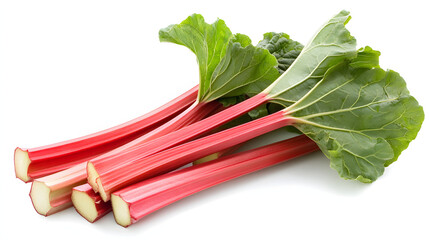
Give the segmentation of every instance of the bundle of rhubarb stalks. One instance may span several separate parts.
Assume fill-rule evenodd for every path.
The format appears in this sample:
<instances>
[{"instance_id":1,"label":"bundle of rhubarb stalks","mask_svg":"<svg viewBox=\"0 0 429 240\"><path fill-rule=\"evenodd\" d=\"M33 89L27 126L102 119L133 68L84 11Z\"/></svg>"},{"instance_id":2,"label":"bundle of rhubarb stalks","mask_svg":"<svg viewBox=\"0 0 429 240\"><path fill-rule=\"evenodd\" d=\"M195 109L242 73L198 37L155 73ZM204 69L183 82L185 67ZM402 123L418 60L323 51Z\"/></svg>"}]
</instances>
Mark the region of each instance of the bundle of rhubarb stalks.
<instances>
[{"instance_id":1,"label":"bundle of rhubarb stalks","mask_svg":"<svg viewBox=\"0 0 429 240\"><path fill-rule=\"evenodd\" d=\"M397 160L401 153L417 135L424 118L423 109L407 90L405 80L395 71L382 69L379 64L380 52L368 47L357 48L356 40L346 28L350 16L348 11L341 11L321 27L306 45L293 40L285 33L267 32L257 45L252 45L250 38L243 34L233 34L221 19L209 25L201 15L193 14L179 24L171 25L158 31L160 40L186 46L196 55L199 71L199 84L166 104L136 119L106 130L75 139L41 147L15 150L15 169L17 178L32 183L30 197L35 209L39 214L47 216L73 206L87 221L94 222L113 210L117 224L128 226L160 208L202 190L237 177L319 150L330 160L330 166L343 178L370 184L383 174L385 168ZM236 150L245 142L258 136L283 127L295 133L296 137L242 152Z\"/></svg>"}]
</instances>

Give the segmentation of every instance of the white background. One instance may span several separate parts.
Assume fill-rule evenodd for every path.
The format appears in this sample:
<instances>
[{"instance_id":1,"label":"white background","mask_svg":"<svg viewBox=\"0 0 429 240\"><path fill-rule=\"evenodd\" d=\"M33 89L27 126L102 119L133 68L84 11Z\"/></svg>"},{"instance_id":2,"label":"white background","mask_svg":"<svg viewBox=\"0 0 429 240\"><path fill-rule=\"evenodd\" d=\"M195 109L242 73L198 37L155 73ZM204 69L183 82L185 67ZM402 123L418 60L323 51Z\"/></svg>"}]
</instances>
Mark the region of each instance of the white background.
<instances>
[{"instance_id":1,"label":"white background","mask_svg":"<svg viewBox=\"0 0 429 240\"><path fill-rule=\"evenodd\" d=\"M325 21L342 9L351 11L353 18L348 27L361 47L368 44L382 52L381 66L399 71L407 81L409 90L427 110L429 109L427 8L422 5L423 1L385 1L356 1L352 3L325 1L194 1L50 1L2 1L0 5L0 180L0 239L96 239L117 239L123 237L129 239L379 239L428 239L429 207L428 180L429 158L427 153L429 136L427 124L423 125L418 137L378 181L370 185L341 179L329 166L329 161L319 152L221 185L182 200L148 216L138 223L126 229L116 225L111 214L94 224L89 224L71 209L46 218L38 215L33 209L28 194L30 186L14 178L13 151L16 146L35 147L77 137L110 127L138 116L168 101L196 84L198 80L198 70L194 55L186 48L158 41L158 29L173 23L178 23L194 12L203 14L210 24L218 17L225 20L232 31L248 34L256 45L265 31L287 32L294 39L305 43Z\"/></svg>"}]
</instances>

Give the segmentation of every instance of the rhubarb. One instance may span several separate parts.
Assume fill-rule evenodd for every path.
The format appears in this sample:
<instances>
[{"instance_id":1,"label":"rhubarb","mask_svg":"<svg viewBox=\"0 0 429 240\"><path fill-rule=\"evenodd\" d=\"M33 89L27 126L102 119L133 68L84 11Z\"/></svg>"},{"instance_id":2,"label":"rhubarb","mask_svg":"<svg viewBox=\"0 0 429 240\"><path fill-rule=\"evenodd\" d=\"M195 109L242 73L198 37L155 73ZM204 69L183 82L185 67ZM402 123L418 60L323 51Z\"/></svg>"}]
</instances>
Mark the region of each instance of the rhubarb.
<instances>
[{"instance_id":1,"label":"rhubarb","mask_svg":"<svg viewBox=\"0 0 429 240\"><path fill-rule=\"evenodd\" d=\"M154 211L191 194L231 179L319 149L330 159L330 166L343 178L369 183L378 179L389 165L396 161L401 153L417 135L424 119L423 109L407 89L404 79L397 73L391 70L383 70L379 65L380 52L367 47L356 50L356 40L345 27L351 18L348 12L342 11L321 27L305 47L291 39L284 33L266 33L263 40L254 46L245 34L232 34L221 19L212 24L207 24L201 15L194 14L181 23L162 29L159 33L160 40L186 46L196 55L199 68L199 86L191 90L160 108L135 120L107 130L84 137L44 147L26 150L17 148L15 152L15 169L17 177L25 181L33 180L30 195L34 207L39 214L47 216L75 204L76 210L91 223L113 210L108 202L111 198L116 221L123 226L128 226ZM229 153L248 140L282 127L290 127L300 132L301 136L268 146L245 152L219 158L223 154ZM188 168L176 170L194 161L204 162ZM240 122L237 118L244 116L254 119Z\"/></svg>"},{"instance_id":2,"label":"rhubarb","mask_svg":"<svg viewBox=\"0 0 429 240\"><path fill-rule=\"evenodd\" d=\"M71 198L72 189L77 186L84 184L86 181L86 172L81 170L85 168L85 163L81 163L71 168L33 181L30 192L30 196L35 209L40 215L48 216L72 206Z\"/></svg>"},{"instance_id":3,"label":"rhubarb","mask_svg":"<svg viewBox=\"0 0 429 240\"><path fill-rule=\"evenodd\" d=\"M178 97L158 108L138 118L114 127L92 134L82 137L46 146L26 149L22 148L16 148L14 157L16 177L25 182L61 171L80 163L112 150L141 136L170 119L191 105L197 97L198 85Z\"/></svg>"},{"instance_id":4,"label":"rhubarb","mask_svg":"<svg viewBox=\"0 0 429 240\"><path fill-rule=\"evenodd\" d=\"M87 183L84 184L76 187L75 186L72 190L71 198L73 205L78 213L88 221L92 223L98 220L104 216L112 210L111 202L106 202L102 200L101 196L93 191L92 187ZM194 162L194 164L200 164L204 162L211 161L217 159L234 151L238 149L240 145L225 150L200 159Z\"/></svg>"},{"instance_id":5,"label":"rhubarb","mask_svg":"<svg viewBox=\"0 0 429 240\"><path fill-rule=\"evenodd\" d=\"M122 226L126 227L136 222L145 216L161 208L188 196L226 181L242 176L309 153L318 150L318 146L308 137L303 135L248 151L235 154L215 160L155 177L127 187L112 194L112 202L113 210L116 222Z\"/></svg>"},{"instance_id":6,"label":"rhubarb","mask_svg":"<svg viewBox=\"0 0 429 240\"><path fill-rule=\"evenodd\" d=\"M372 182L382 175L385 167L391 164L416 136L424 119L423 109L407 90L405 82L398 73L391 70L385 71L379 67L378 60L380 53L368 47L356 51L355 40L344 26L350 19L349 13L343 11L323 26L298 57L289 69L272 84L259 94L224 111L173 133L177 138L184 138L202 129L208 129L219 121L248 112L252 108L268 101L273 101L285 106L284 110L239 126L195 140L147 157L130 159L119 168L113 169L97 178L97 184L100 194L105 201L109 199L111 193L133 183L170 171L197 159L233 146L280 127L292 125L315 141L324 153L331 161L331 165L344 179L354 179L363 182ZM172 137L166 134L165 138Z\"/></svg>"},{"instance_id":7,"label":"rhubarb","mask_svg":"<svg viewBox=\"0 0 429 240\"><path fill-rule=\"evenodd\" d=\"M265 35L265 39L257 46L253 46L250 40L246 35L240 34L233 35L221 19L210 25L204 22L202 15L194 14L181 23L160 30L160 41L171 42L186 46L196 55L200 70L200 80L197 105L209 103L218 100L227 105L237 103L239 99L252 96L271 84L279 75L279 71L276 57L283 61L293 61L295 55L300 52L302 45L292 40L285 34L272 34ZM256 96L251 100L247 101L244 106L239 103L226 109L222 118L213 118L201 124L197 123L192 129L188 129L183 136L182 132L162 137L138 146L125 152L119 156L112 156L108 158L91 160L88 164L88 182L97 193L99 191L97 182L107 174L113 176L112 171L119 171L125 162L133 162L129 159L142 158L189 141L208 133L237 117L246 113L236 109L248 109L251 116L256 114L250 110L259 107L268 100L260 96ZM256 116L260 115L257 110ZM274 57L270 52L275 53ZM288 66L284 65L283 70ZM210 47L210 51L205 50Z\"/></svg>"},{"instance_id":8,"label":"rhubarb","mask_svg":"<svg viewBox=\"0 0 429 240\"><path fill-rule=\"evenodd\" d=\"M58 212L71 206L72 201L71 199L72 189L86 182L87 178L87 172L86 170L87 162L83 162L65 170L37 179L33 181L30 195L34 206L37 212L46 216ZM219 104L215 102L204 105L199 105L196 107L191 107L186 110L168 122L152 131L126 144L111 151L94 158L101 160L110 156L114 156L121 155L125 150L136 146L164 134L200 120L219 108Z\"/></svg>"},{"instance_id":9,"label":"rhubarb","mask_svg":"<svg viewBox=\"0 0 429 240\"><path fill-rule=\"evenodd\" d=\"M112 210L110 202L104 202L101 198L99 194L95 193L90 185L86 183L86 184L81 185L74 188L73 189L71 197L73 205L78 213L88 221L92 223L96 221L104 216Z\"/></svg>"},{"instance_id":10,"label":"rhubarb","mask_svg":"<svg viewBox=\"0 0 429 240\"><path fill-rule=\"evenodd\" d=\"M134 149L135 154L122 158L116 158L98 165L96 161L90 161L88 165L88 181L96 191L100 191L100 186L112 179L117 179L118 184L122 181L117 177L123 169L133 168L134 162L138 162L152 154L184 143L216 128L270 101L281 104L294 102L287 98L293 95L297 97L303 96L297 91L303 91L316 84L320 80L327 69L346 58L353 57L356 53L355 40L346 29L345 25L349 19L348 13L342 12L327 23L310 42L287 70L273 83L266 88L268 81L264 81L242 87L243 80L233 78L225 82L239 90L247 87L246 91L257 93L266 87L264 91L221 112L180 130L157 139ZM213 90L203 94L199 94L199 98L206 100L220 93L229 91L222 86L226 85L218 82L219 77L209 78L209 89ZM227 74L235 71L222 69L227 66L233 69L242 59L228 57L222 60L230 64L222 64L217 72ZM164 38L171 32L175 33L176 24L161 33ZM276 94L277 89L289 90L287 96L281 96L281 92ZM104 200L108 199L110 194L101 193ZM269 62L269 72L275 67ZM273 95L268 91L275 86ZM274 49L275 45L263 44ZM241 34L239 38L244 42L244 38ZM277 96L282 97L283 101L279 101ZM212 154L207 152L200 157ZM193 35L183 39L190 39ZM245 49L252 45L248 45Z\"/></svg>"}]
</instances>

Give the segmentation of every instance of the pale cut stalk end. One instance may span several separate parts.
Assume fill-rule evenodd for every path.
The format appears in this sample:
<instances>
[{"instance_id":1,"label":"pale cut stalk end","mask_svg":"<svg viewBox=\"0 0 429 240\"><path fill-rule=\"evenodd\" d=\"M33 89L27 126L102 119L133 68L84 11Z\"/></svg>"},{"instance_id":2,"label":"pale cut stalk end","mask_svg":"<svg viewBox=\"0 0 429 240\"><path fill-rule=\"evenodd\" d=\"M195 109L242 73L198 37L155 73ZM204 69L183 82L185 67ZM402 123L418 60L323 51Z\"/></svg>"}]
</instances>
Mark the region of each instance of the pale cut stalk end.
<instances>
[{"instance_id":1,"label":"pale cut stalk end","mask_svg":"<svg viewBox=\"0 0 429 240\"><path fill-rule=\"evenodd\" d=\"M14 156L15 173L17 178L21 179L22 181L27 182L31 180L31 179L28 175L28 169L31 162L30 157L29 159L28 151L26 151L20 148L16 148Z\"/></svg>"},{"instance_id":2,"label":"pale cut stalk end","mask_svg":"<svg viewBox=\"0 0 429 240\"><path fill-rule=\"evenodd\" d=\"M47 216L55 213L65 209L71 206L71 202L69 203L61 204L57 206L52 206L51 203L51 198L53 197L55 198L57 194L62 194L62 192L52 192L48 185L47 185L43 182L41 182L36 180L32 182L32 186L30 192L30 197L33 205L35 209L40 215Z\"/></svg>"},{"instance_id":3,"label":"pale cut stalk end","mask_svg":"<svg viewBox=\"0 0 429 240\"><path fill-rule=\"evenodd\" d=\"M71 196L72 202L77 212L88 221L92 223L95 221L98 216L98 214L94 200L85 193L80 191L73 190Z\"/></svg>"},{"instance_id":4,"label":"pale cut stalk end","mask_svg":"<svg viewBox=\"0 0 429 240\"><path fill-rule=\"evenodd\" d=\"M132 224L131 219L130 212L128 203L126 202L119 196L112 194L111 198L113 213L114 213L115 221L120 225L124 227L127 227Z\"/></svg>"},{"instance_id":5,"label":"pale cut stalk end","mask_svg":"<svg viewBox=\"0 0 429 240\"><path fill-rule=\"evenodd\" d=\"M100 178L96 178L98 179L96 181L99 195L100 195L104 202L106 202L110 200L110 194L107 194L101 182Z\"/></svg>"},{"instance_id":6,"label":"pale cut stalk end","mask_svg":"<svg viewBox=\"0 0 429 240\"><path fill-rule=\"evenodd\" d=\"M50 204L50 200L49 198L51 190L50 189L46 184L42 182L34 181L31 188L30 192L30 196L34 207L37 212L42 215L46 216L48 212L53 208Z\"/></svg>"},{"instance_id":7,"label":"pale cut stalk end","mask_svg":"<svg viewBox=\"0 0 429 240\"><path fill-rule=\"evenodd\" d=\"M88 162L87 167L87 181L89 185L93 188L94 192L96 192L96 194L99 190L97 184L97 180L99 177L99 175L95 169L94 165L90 162Z\"/></svg>"}]
</instances>

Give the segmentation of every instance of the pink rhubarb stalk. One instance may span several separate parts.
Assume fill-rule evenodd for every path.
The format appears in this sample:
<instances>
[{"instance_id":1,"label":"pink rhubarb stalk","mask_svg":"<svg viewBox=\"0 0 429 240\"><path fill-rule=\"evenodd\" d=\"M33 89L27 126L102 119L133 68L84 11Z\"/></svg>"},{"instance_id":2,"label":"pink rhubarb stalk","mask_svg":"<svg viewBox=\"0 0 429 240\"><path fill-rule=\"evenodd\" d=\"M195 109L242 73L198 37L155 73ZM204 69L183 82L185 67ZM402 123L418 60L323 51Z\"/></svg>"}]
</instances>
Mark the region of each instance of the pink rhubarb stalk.
<instances>
[{"instance_id":1,"label":"pink rhubarb stalk","mask_svg":"<svg viewBox=\"0 0 429 240\"><path fill-rule=\"evenodd\" d=\"M105 154L95 158L91 159L91 162L94 162L101 168L111 160L109 159L128 156L127 153L132 150L138 148L146 143L156 139L164 135L168 134L186 126L195 123L208 116L214 112L219 110L223 108L221 104L217 102L210 102L208 103L195 103L183 112L168 122L154 130L125 145ZM88 182L94 189L97 192L95 181L93 175L88 171ZM146 153L149 155L157 152L155 148L153 151Z\"/></svg>"},{"instance_id":2,"label":"pink rhubarb stalk","mask_svg":"<svg viewBox=\"0 0 429 240\"><path fill-rule=\"evenodd\" d=\"M65 170L44 177L33 181L31 193L30 195L36 210L39 213L46 216L70 207L72 203L71 196L73 188L87 182L87 172L86 170L87 162L83 162ZM220 104L215 102L202 105L192 106L162 126L120 147L97 157L98 159L102 159L108 156L115 155L119 155L127 149L132 148L161 135L180 128L198 121L220 108ZM61 191L61 195L57 194Z\"/></svg>"},{"instance_id":3,"label":"pink rhubarb stalk","mask_svg":"<svg viewBox=\"0 0 429 240\"><path fill-rule=\"evenodd\" d=\"M30 192L30 196L35 210L40 214L46 216L53 214L72 206L71 197L72 190L73 188L86 182L86 172L81 170L85 168L85 162L65 170L34 180Z\"/></svg>"},{"instance_id":4,"label":"pink rhubarb stalk","mask_svg":"<svg viewBox=\"0 0 429 240\"><path fill-rule=\"evenodd\" d=\"M41 147L25 149L21 148L16 148L14 157L15 165L15 172L17 177L25 182L67 169L79 163L84 162L106 152L110 151L118 147L139 137L175 116L180 112L189 107L196 99L198 92L198 85L190 90L166 104L140 117L112 128L82 137L54 144Z\"/></svg>"},{"instance_id":5,"label":"pink rhubarb stalk","mask_svg":"<svg viewBox=\"0 0 429 240\"><path fill-rule=\"evenodd\" d=\"M192 140L215 129L232 120L244 114L269 100L266 94L262 93L247 100L230 107L220 112L193 124L176 131L135 147L126 151L121 154L107 158L90 160L87 167L88 175L88 183L93 187L96 192L100 191L98 182L106 183L104 182L116 178L120 181L118 176L122 176L122 168L133 168L134 162L139 162L146 157ZM111 194L104 195L102 194L103 199L107 201ZM216 152L212 152L199 156L203 157ZM124 184L129 184L126 180Z\"/></svg>"},{"instance_id":6,"label":"pink rhubarb stalk","mask_svg":"<svg viewBox=\"0 0 429 240\"><path fill-rule=\"evenodd\" d=\"M223 150L229 148L263 134L294 123L294 119L286 116L284 111L280 111L259 119L195 140L147 157L130 159L119 168L114 168L100 176L97 180L98 189L103 200L108 202L111 193L119 189L140 181L171 171L187 164L195 160L203 157Z\"/></svg>"},{"instance_id":7,"label":"pink rhubarb stalk","mask_svg":"<svg viewBox=\"0 0 429 240\"><path fill-rule=\"evenodd\" d=\"M78 213L88 221L92 223L104 216L112 210L111 202L104 202L101 198L99 194L95 193L90 185L86 183L86 184L81 185L74 188L73 189L71 197L73 205Z\"/></svg>"},{"instance_id":8,"label":"pink rhubarb stalk","mask_svg":"<svg viewBox=\"0 0 429 240\"><path fill-rule=\"evenodd\" d=\"M72 191L71 198L73 205L78 213L88 221L92 223L98 220L104 216L108 213L112 211L112 206L110 201L104 202L99 194L94 192L91 186L87 183L76 187ZM203 158L193 164L200 164L204 162L211 161L219 158L222 156L229 154L237 149L240 144L229 149L227 149Z\"/></svg>"},{"instance_id":9,"label":"pink rhubarb stalk","mask_svg":"<svg viewBox=\"0 0 429 240\"><path fill-rule=\"evenodd\" d=\"M235 154L180 170L155 177L117 191L112 194L112 202L113 210L116 222L122 226L126 227L136 222L145 216L161 208L188 196L221 183L259 170L309 153L318 150L318 146L310 139L304 135L255 149L240 153Z\"/></svg>"}]
</instances>

